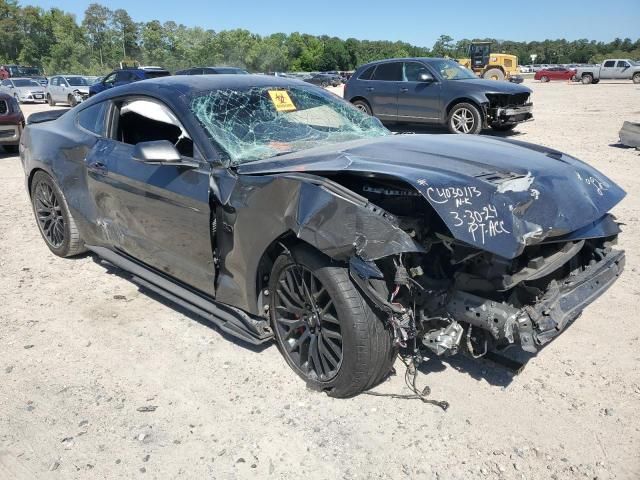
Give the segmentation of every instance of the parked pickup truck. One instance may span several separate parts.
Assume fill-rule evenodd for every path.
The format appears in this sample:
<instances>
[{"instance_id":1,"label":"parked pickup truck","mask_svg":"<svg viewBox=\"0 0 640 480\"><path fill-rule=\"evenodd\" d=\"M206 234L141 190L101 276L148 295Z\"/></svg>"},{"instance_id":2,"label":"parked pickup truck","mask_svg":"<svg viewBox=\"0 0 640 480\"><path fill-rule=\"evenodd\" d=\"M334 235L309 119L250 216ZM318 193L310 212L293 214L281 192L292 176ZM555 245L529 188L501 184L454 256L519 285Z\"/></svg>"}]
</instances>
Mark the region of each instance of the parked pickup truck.
<instances>
[{"instance_id":1,"label":"parked pickup truck","mask_svg":"<svg viewBox=\"0 0 640 480\"><path fill-rule=\"evenodd\" d=\"M577 68L574 80L580 81L584 84L597 84L600 80L615 79L621 79L632 80L635 84L640 84L640 63L627 59L607 59L601 65L581 67Z\"/></svg>"}]
</instances>

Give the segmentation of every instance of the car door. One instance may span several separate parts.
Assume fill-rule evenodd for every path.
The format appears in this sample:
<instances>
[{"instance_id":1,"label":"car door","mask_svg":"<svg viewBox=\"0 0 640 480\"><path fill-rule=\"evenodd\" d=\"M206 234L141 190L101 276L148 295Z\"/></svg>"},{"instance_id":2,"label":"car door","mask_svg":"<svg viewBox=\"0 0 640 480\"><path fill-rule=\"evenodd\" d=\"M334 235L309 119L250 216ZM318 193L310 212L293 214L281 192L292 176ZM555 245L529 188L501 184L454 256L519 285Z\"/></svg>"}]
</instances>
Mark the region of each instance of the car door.
<instances>
[{"instance_id":1,"label":"car door","mask_svg":"<svg viewBox=\"0 0 640 480\"><path fill-rule=\"evenodd\" d=\"M433 77L433 74L426 65L420 62L413 61L403 62L403 82L399 85L397 105L398 104L397 117L399 121L428 122L426 123L438 122L440 118L441 108L441 83L433 81L427 82L420 80L420 74L427 73Z\"/></svg>"},{"instance_id":2,"label":"car door","mask_svg":"<svg viewBox=\"0 0 640 480\"><path fill-rule=\"evenodd\" d=\"M68 97L67 99L69 89L68 87L68 83L64 77L60 76L58 80L56 91L56 96L57 96L56 100L64 103L68 101Z\"/></svg>"},{"instance_id":3,"label":"car door","mask_svg":"<svg viewBox=\"0 0 640 480\"><path fill-rule=\"evenodd\" d=\"M630 72L629 74L629 69L631 65L626 61L624 60L618 60L616 64L616 70L615 74L617 79L630 79L631 77Z\"/></svg>"},{"instance_id":4,"label":"car door","mask_svg":"<svg viewBox=\"0 0 640 480\"><path fill-rule=\"evenodd\" d=\"M168 140L173 143L180 130L188 135L176 121L177 117L166 105L147 97L128 97L111 104L106 135L98 140L86 157L90 194L94 202L99 222L102 226L109 246L122 252L142 263L208 294L215 295L214 281L215 272L211 242L211 220L209 200L211 166L198 152L188 137L178 141L184 158L196 163L197 168L146 163L133 157L135 145L143 141ZM164 121L158 121L158 111L164 111ZM147 105L160 106L155 112Z\"/></svg>"},{"instance_id":5,"label":"car door","mask_svg":"<svg viewBox=\"0 0 640 480\"><path fill-rule=\"evenodd\" d=\"M371 106L374 115L382 120L391 121L396 121L398 117L398 101L399 89L402 83L403 66L403 62L387 62L378 64L374 72L371 80L367 82L364 93Z\"/></svg>"},{"instance_id":6,"label":"car door","mask_svg":"<svg viewBox=\"0 0 640 480\"><path fill-rule=\"evenodd\" d=\"M600 79L611 79L616 78L616 69L614 60L609 60L604 62L600 70Z\"/></svg>"}]
</instances>

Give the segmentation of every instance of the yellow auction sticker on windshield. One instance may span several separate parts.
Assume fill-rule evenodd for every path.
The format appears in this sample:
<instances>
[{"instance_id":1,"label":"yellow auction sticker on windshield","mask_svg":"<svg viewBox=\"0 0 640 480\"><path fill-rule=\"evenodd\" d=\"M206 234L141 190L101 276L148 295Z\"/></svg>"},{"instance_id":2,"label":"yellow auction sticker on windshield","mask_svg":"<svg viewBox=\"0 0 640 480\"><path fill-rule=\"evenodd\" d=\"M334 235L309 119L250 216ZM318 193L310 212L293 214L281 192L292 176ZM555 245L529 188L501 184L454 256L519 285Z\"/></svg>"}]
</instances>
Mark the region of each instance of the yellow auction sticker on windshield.
<instances>
[{"instance_id":1,"label":"yellow auction sticker on windshield","mask_svg":"<svg viewBox=\"0 0 640 480\"><path fill-rule=\"evenodd\" d=\"M286 90L269 90L269 94L272 101L277 111L287 112L296 110L296 107L290 97Z\"/></svg>"}]
</instances>

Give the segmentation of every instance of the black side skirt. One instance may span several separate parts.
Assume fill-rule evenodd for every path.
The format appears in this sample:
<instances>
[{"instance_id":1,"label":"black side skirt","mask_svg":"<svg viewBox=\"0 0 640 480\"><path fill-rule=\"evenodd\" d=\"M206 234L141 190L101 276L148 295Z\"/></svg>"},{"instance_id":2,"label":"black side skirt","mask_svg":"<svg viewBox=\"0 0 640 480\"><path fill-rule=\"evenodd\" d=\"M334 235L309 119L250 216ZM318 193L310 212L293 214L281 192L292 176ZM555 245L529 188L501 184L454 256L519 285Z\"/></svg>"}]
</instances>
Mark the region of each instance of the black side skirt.
<instances>
[{"instance_id":1,"label":"black side skirt","mask_svg":"<svg viewBox=\"0 0 640 480\"><path fill-rule=\"evenodd\" d=\"M273 333L266 319L250 315L239 309L217 302L213 299L198 292L159 272L155 271L149 267L122 253L103 247L86 245L89 249L108 262L132 274L131 280L135 283L154 292L213 323L223 331L250 344L258 345L273 339Z\"/></svg>"}]
</instances>

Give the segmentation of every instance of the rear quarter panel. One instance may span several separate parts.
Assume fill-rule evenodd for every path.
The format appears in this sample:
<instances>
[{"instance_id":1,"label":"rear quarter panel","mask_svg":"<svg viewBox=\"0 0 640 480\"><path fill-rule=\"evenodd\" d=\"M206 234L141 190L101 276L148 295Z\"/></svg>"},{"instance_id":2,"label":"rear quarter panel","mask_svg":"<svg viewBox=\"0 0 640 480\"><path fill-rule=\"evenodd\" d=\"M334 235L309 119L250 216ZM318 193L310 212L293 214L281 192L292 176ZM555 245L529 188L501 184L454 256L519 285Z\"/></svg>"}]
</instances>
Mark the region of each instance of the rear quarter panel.
<instances>
[{"instance_id":1,"label":"rear quarter panel","mask_svg":"<svg viewBox=\"0 0 640 480\"><path fill-rule=\"evenodd\" d=\"M87 187L87 173L85 159L89 150L98 138L78 128L75 123L76 112L70 111L56 120L38 124L27 125L21 140L21 159L26 178L26 185L29 195L31 180L36 171L43 170L51 176L62 191L82 237L88 243L99 242L99 235L94 222L96 215L93 199L89 195Z\"/></svg>"}]
</instances>

